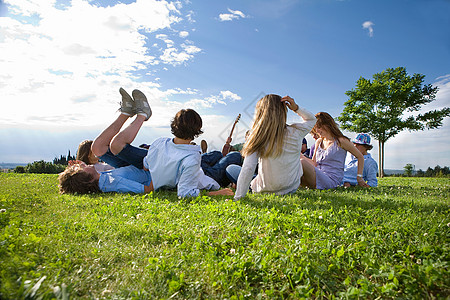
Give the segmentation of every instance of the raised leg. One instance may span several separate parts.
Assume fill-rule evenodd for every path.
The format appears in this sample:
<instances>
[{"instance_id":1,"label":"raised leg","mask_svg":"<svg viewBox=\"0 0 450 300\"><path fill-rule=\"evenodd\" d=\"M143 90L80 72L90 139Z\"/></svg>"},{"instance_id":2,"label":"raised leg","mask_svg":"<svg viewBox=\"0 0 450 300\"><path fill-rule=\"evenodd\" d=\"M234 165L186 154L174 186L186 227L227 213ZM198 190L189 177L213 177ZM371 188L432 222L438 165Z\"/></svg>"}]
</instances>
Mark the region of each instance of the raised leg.
<instances>
[{"instance_id":1,"label":"raised leg","mask_svg":"<svg viewBox=\"0 0 450 300\"><path fill-rule=\"evenodd\" d=\"M91 147L92 152L98 157L102 156L108 151L110 143L114 136L118 134L124 123L128 120L129 116L125 114L121 113L114 122L103 131L94 141Z\"/></svg>"},{"instance_id":2,"label":"raised leg","mask_svg":"<svg viewBox=\"0 0 450 300\"><path fill-rule=\"evenodd\" d=\"M133 122L120 132L113 137L109 145L111 152L115 155L122 151L126 144L131 144L135 138L141 127L144 121L146 121L146 117L140 114L138 114Z\"/></svg>"}]
</instances>

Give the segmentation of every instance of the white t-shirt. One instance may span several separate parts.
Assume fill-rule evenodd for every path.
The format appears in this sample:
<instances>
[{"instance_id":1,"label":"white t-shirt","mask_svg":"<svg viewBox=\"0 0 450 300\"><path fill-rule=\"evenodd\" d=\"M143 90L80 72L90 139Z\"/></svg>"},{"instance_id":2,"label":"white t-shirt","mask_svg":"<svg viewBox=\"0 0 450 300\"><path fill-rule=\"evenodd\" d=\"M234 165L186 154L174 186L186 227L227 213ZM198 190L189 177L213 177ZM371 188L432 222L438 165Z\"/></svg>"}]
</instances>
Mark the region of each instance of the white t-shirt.
<instances>
[{"instance_id":1,"label":"white t-shirt","mask_svg":"<svg viewBox=\"0 0 450 300\"><path fill-rule=\"evenodd\" d=\"M245 158L237 183L237 189L234 197L236 200L245 196L250 185L253 192L265 192L274 193L280 195L295 191L300 185L300 179L303 173L300 157L303 138L309 133L316 123L315 115L300 107L296 112L299 116L303 118L304 122L287 125L284 141L283 151L279 156L275 157L260 158L258 153L253 153ZM259 162L258 175L252 180L255 169Z\"/></svg>"}]
</instances>

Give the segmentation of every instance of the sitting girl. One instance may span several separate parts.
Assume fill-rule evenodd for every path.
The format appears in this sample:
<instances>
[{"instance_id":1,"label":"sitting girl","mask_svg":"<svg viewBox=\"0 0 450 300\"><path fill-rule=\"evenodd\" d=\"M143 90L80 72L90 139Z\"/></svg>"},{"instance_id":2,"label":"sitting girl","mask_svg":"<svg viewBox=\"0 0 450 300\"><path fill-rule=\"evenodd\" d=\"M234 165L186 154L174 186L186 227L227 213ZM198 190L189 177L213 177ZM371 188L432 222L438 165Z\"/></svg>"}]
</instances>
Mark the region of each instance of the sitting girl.
<instances>
[{"instance_id":1,"label":"sitting girl","mask_svg":"<svg viewBox=\"0 0 450 300\"><path fill-rule=\"evenodd\" d=\"M315 123L314 115L298 106L292 98L288 96L282 98L278 95L271 94L263 97L257 103L251 132L244 145L242 153L245 158L242 168L235 166L229 166L226 171L237 180L237 188L234 199L237 200L245 196L250 186L253 192L274 193L280 195L295 192L300 185L300 179L302 175L302 168L299 157L301 153L302 141L306 134L311 131ZM305 122L286 125L288 107L302 118ZM258 164L258 174L254 177L255 169Z\"/></svg>"},{"instance_id":2,"label":"sitting girl","mask_svg":"<svg viewBox=\"0 0 450 300\"><path fill-rule=\"evenodd\" d=\"M333 118L327 112L320 112L316 114L317 121L313 130L320 136L316 142L313 157L310 159L302 155L301 160L303 168L302 186L315 189L330 189L335 188L341 184L344 174L344 168L347 151L357 158L357 182L359 186L368 187L367 183L363 179L364 158L360 151L350 141L350 139L343 135Z\"/></svg>"}]
</instances>

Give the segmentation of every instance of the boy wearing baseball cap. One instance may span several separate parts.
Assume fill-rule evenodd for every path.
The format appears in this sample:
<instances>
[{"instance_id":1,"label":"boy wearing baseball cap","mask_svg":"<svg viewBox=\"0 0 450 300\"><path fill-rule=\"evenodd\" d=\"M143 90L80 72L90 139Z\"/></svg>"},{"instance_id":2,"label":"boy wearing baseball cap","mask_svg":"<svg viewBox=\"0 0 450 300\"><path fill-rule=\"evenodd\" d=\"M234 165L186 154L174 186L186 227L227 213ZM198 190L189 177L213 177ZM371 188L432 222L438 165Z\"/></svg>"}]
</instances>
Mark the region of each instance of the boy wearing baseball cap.
<instances>
[{"instance_id":1,"label":"boy wearing baseball cap","mask_svg":"<svg viewBox=\"0 0 450 300\"><path fill-rule=\"evenodd\" d=\"M359 133L353 141L352 141L357 149L363 154L364 158L364 165L363 174L357 174L357 160L352 154L351 161L346 164L344 171L344 177L342 183L344 187L357 186L357 177L361 177L372 187L376 187L378 183L376 178L378 167L376 162L367 151L372 149L373 147L371 144L371 139L369 135L365 133Z\"/></svg>"}]
</instances>

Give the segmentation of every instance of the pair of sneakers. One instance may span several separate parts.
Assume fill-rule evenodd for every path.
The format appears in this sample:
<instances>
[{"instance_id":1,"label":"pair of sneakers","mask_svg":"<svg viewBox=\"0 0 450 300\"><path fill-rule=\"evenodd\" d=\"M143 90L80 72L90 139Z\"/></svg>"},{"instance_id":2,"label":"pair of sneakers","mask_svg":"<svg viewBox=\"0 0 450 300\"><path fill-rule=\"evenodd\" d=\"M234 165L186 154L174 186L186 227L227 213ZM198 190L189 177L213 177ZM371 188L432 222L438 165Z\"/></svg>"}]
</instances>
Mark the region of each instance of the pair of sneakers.
<instances>
[{"instance_id":1,"label":"pair of sneakers","mask_svg":"<svg viewBox=\"0 0 450 300\"><path fill-rule=\"evenodd\" d=\"M119 110L122 113L131 117L136 114L145 116L146 121L152 116L152 112L145 95L140 91L136 89L132 91L132 97L122 88L120 88L119 91L122 97L121 106Z\"/></svg>"}]
</instances>

